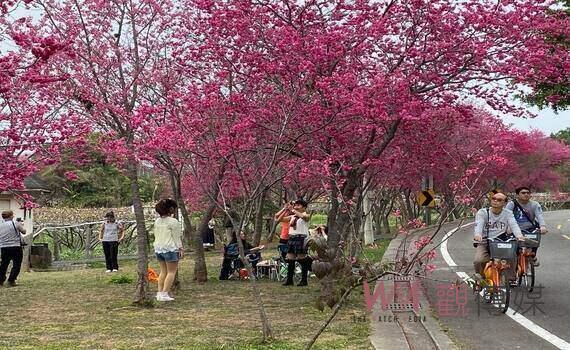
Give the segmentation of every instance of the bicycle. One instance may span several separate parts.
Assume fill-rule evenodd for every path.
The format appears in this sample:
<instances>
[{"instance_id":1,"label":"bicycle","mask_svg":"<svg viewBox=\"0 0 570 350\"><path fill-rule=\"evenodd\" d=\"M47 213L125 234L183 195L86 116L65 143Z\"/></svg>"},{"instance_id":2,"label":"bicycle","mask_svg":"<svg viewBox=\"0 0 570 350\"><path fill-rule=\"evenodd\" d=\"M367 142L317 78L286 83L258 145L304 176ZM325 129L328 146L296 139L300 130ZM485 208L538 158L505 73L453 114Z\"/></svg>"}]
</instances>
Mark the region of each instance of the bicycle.
<instances>
[{"instance_id":1,"label":"bicycle","mask_svg":"<svg viewBox=\"0 0 570 350\"><path fill-rule=\"evenodd\" d=\"M535 284L535 268L532 259L534 258L535 254L532 249L538 247L540 244L540 239L541 235L539 229L531 231L522 230L525 237L525 241L521 242L518 256L517 269L517 276L518 286L526 288L529 293L532 292Z\"/></svg>"},{"instance_id":2,"label":"bicycle","mask_svg":"<svg viewBox=\"0 0 570 350\"><path fill-rule=\"evenodd\" d=\"M518 243L515 237L509 237L505 240L488 238L487 242L489 250L490 260L485 266L483 274L483 280L478 282L476 286L476 292L482 291L484 300L498 307L502 313L505 313L509 307L511 288L508 277L508 271L511 267L510 262L515 262L518 247Z\"/></svg>"}]
</instances>

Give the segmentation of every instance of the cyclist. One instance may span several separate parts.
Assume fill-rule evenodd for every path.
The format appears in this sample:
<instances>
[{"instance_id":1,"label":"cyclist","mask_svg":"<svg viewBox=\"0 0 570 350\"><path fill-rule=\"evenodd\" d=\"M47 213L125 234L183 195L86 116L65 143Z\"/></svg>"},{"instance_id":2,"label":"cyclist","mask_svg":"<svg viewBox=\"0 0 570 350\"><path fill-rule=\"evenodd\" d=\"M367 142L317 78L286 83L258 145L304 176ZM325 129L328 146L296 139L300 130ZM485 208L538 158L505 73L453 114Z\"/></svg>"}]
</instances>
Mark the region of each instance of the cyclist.
<instances>
[{"instance_id":1,"label":"cyclist","mask_svg":"<svg viewBox=\"0 0 570 350\"><path fill-rule=\"evenodd\" d=\"M497 193L492 196L490 204L490 208L482 208L477 212L475 221L474 238L476 245L476 251L474 260L475 276L478 279L482 279L484 269L487 263L490 259L488 247L487 238L494 238L506 236L511 231L519 241L524 241L524 237L514 217L512 211L504 208L508 197L503 193ZM511 262L511 266L508 272L508 276L510 280L514 280L515 276L515 264Z\"/></svg>"},{"instance_id":2,"label":"cyclist","mask_svg":"<svg viewBox=\"0 0 570 350\"><path fill-rule=\"evenodd\" d=\"M506 208L512 211L517 222L522 231L532 231L537 228L539 228L541 234L545 234L548 232L546 226L544 218L543 218L541 205L538 202L531 200L531 191L529 187L522 186L515 189L516 196L517 198L506 205ZM536 258L537 248L532 248L534 255L532 262L535 267L539 267L539 260Z\"/></svg>"}]
</instances>

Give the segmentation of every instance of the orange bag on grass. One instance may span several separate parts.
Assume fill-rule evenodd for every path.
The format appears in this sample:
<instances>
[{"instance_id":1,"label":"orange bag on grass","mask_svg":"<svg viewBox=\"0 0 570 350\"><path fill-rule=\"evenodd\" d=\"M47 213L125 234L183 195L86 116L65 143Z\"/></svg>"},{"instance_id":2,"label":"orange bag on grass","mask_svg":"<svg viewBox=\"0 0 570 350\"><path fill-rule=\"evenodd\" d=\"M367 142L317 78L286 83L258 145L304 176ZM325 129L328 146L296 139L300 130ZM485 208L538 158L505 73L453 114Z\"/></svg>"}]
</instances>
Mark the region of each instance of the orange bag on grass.
<instances>
[{"instance_id":1,"label":"orange bag on grass","mask_svg":"<svg viewBox=\"0 0 570 350\"><path fill-rule=\"evenodd\" d=\"M149 282L156 283L158 282L158 278L159 276L153 269L149 267L147 270L147 273Z\"/></svg>"},{"instance_id":2,"label":"orange bag on grass","mask_svg":"<svg viewBox=\"0 0 570 350\"><path fill-rule=\"evenodd\" d=\"M249 274L247 269L242 268L242 269L239 270L239 275L240 279L247 279L245 280L249 279Z\"/></svg>"}]
</instances>

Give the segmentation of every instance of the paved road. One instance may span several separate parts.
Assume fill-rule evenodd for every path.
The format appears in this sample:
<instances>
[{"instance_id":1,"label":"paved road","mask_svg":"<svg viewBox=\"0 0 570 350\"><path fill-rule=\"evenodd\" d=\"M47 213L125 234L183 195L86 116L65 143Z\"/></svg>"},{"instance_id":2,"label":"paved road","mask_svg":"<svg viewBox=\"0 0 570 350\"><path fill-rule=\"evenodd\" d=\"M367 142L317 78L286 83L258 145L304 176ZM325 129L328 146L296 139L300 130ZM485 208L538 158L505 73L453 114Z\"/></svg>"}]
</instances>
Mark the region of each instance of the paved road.
<instances>
[{"instance_id":1,"label":"paved road","mask_svg":"<svg viewBox=\"0 0 570 350\"><path fill-rule=\"evenodd\" d=\"M516 294L517 301L510 306L535 324L563 340L556 346L536 335L506 315L498 314L493 307L477 303L472 291L467 293L467 301L465 315L454 315L458 309L459 302L454 302L450 312L446 312L441 308L446 299L441 296L441 287L449 281L459 279L455 271L463 271L470 275L474 272L472 262L474 251L472 241L473 225L468 226L455 232L448 241L448 253L458 266L450 268L443 258L439 250L436 260L436 269L432 277L437 280L427 282L427 290L432 306L438 311L442 324L449 329L463 349L570 349L570 265L569 261L570 243L570 210L544 213L550 232L543 237L539 251L541 266L536 269L536 284L544 287L538 288L531 295L520 293ZM441 240L445 232L439 235L437 242ZM534 301L528 298L531 296L537 297Z\"/></svg>"}]
</instances>

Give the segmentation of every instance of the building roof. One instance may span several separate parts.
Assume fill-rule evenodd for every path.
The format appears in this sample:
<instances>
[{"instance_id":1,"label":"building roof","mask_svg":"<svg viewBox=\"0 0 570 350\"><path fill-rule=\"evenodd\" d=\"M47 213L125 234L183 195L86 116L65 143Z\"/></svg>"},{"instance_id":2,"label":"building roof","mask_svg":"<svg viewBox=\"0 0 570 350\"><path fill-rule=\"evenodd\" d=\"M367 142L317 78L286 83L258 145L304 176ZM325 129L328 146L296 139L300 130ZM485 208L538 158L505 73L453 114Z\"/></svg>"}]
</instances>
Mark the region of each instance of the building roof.
<instances>
[{"instance_id":1,"label":"building roof","mask_svg":"<svg viewBox=\"0 0 570 350\"><path fill-rule=\"evenodd\" d=\"M26 190L24 191L43 192L50 192L50 189L47 183L43 180L36 174L32 174L24 179L24 185Z\"/></svg>"}]
</instances>

